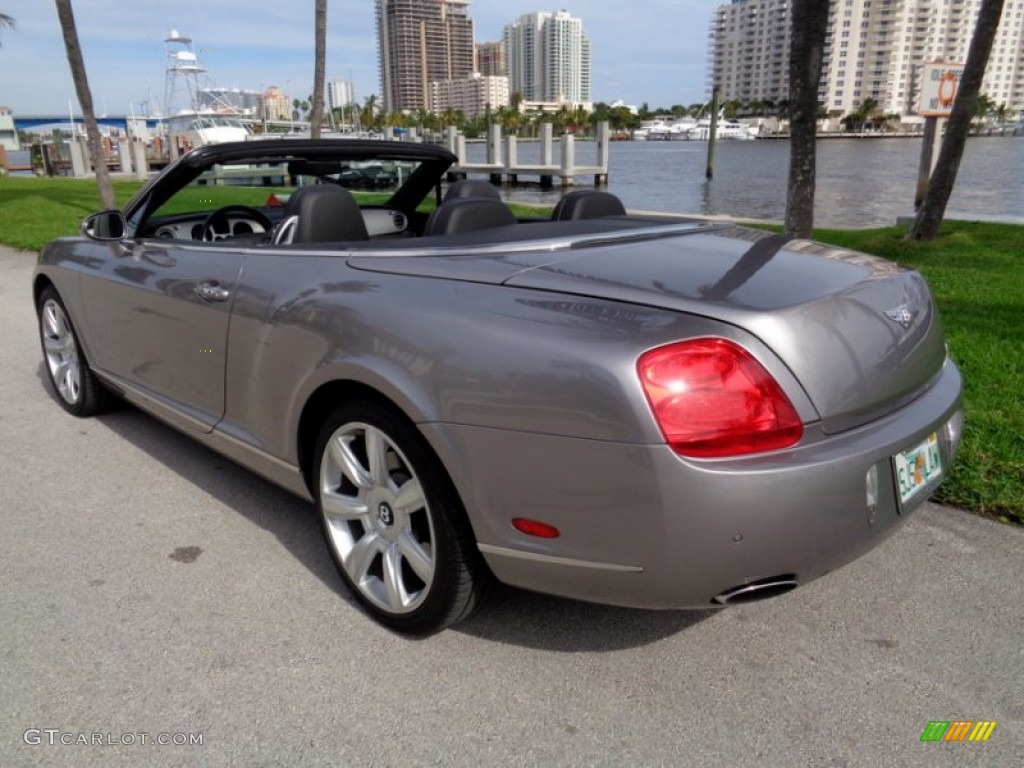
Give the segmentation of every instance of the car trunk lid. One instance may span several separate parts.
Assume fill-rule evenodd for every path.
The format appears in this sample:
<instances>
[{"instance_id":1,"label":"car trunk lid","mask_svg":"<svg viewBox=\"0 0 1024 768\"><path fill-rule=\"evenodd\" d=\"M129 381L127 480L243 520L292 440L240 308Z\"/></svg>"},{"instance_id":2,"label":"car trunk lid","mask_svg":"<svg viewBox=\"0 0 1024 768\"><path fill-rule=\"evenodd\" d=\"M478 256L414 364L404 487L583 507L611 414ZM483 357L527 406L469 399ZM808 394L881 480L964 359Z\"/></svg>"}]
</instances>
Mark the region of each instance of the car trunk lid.
<instances>
[{"instance_id":1,"label":"car trunk lid","mask_svg":"<svg viewBox=\"0 0 1024 768\"><path fill-rule=\"evenodd\" d=\"M945 357L944 340L927 286L920 274L877 258L818 243L726 225L712 227L693 225L657 228L548 242L510 242L458 249L432 249L424 255L353 256L350 265L371 271L478 282L628 302L707 317L744 329L764 342L796 376L817 410L826 433L845 431L885 415L920 395L941 370Z\"/></svg>"},{"instance_id":2,"label":"car trunk lid","mask_svg":"<svg viewBox=\"0 0 1024 768\"><path fill-rule=\"evenodd\" d=\"M826 433L848 430L891 412L920 395L940 371L945 358L944 339L926 283L919 274L883 260L818 243L738 229L582 250L574 257L518 273L506 281L506 285L615 299L712 317L747 330L768 345L798 378L817 410Z\"/></svg>"}]
</instances>

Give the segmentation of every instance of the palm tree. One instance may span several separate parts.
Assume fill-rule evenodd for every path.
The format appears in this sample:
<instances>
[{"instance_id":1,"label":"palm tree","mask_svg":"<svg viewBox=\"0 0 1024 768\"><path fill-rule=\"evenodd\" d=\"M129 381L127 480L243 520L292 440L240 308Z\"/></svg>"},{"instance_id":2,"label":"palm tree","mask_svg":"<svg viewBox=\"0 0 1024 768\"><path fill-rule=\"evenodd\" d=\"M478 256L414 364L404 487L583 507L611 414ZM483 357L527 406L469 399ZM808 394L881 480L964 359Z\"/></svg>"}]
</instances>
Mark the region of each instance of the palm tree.
<instances>
[{"instance_id":1,"label":"palm tree","mask_svg":"<svg viewBox=\"0 0 1024 768\"><path fill-rule=\"evenodd\" d=\"M797 237L810 237L813 227L814 199L816 175L816 124L819 107L818 96L830 4L814 0L792 0L792 31L789 68L790 86L789 106L791 117L790 162L788 176L785 233Z\"/></svg>"},{"instance_id":2,"label":"palm tree","mask_svg":"<svg viewBox=\"0 0 1024 768\"><path fill-rule=\"evenodd\" d=\"M994 111L995 105L993 100L986 93L979 93L977 100L977 104L975 110L975 114L979 127L983 127L987 121L987 117Z\"/></svg>"},{"instance_id":3,"label":"palm tree","mask_svg":"<svg viewBox=\"0 0 1024 768\"><path fill-rule=\"evenodd\" d=\"M411 117L418 128L421 136L425 138L428 132L434 131L437 124L437 119L435 115L426 108L422 107L415 111Z\"/></svg>"},{"instance_id":4,"label":"palm tree","mask_svg":"<svg viewBox=\"0 0 1024 768\"><path fill-rule=\"evenodd\" d=\"M449 106L450 107L445 108L441 115L441 122L444 127L455 125L459 125L461 121L459 115L459 111L454 108Z\"/></svg>"},{"instance_id":5,"label":"palm tree","mask_svg":"<svg viewBox=\"0 0 1024 768\"><path fill-rule=\"evenodd\" d=\"M377 98L375 93L367 97L363 106L359 113L359 119L360 125L363 130L370 130L376 125L377 115Z\"/></svg>"},{"instance_id":6,"label":"palm tree","mask_svg":"<svg viewBox=\"0 0 1024 768\"><path fill-rule=\"evenodd\" d=\"M507 105L500 105L492 111L492 123L500 126L506 135L515 133L518 123L518 113L513 112Z\"/></svg>"},{"instance_id":7,"label":"palm tree","mask_svg":"<svg viewBox=\"0 0 1024 768\"><path fill-rule=\"evenodd\" d=\"M6 27L11 29L15 29L16 27L15 19L7 14L0 13L0 28Z\"/></svg>"},{"instance_id":8,"label":"palm tree","mask_svg":"<svg viewBox=\"0 0 1024 768\"><path fill-rule=\"evenodd\" d=\"M95 170L99 195L103 208L112 209L116 207L116 200L110 177L99 131L94 112L92 99L70 0L55 0L71 73L86 127L90 159Z\"/></svg>"},{"instance_id":9,"label":"palm tree","mask_svg":"<svg viewBox=\"0 0 1024 768\"><path fill-rule=\"evenodd\" d=\"M864 132L866 124L872 121L877 115L879 111L879 104L877 100L868 96L862 102L858 112L861 132Z\"/></svg>"},{"instance_id":10,"label":"palm tree","mask_svg":"<svg viewBox=\"0 0 1024 768\"><path fill-rule=\"evenodd\" d=\"M591 114L586 108L581 105L577 105L573 111L573 115L572 119L574 131L578 131L582 128L591 126Z\"/></svg>"},{"instance_id":11,"label":"palm tree","mask_svg":"<svg viewBox=\"0 0 1024 768\"><path fill-rule=\"evenodd\" d=\"M566 132L572 120L572 111L567 105L562 104L553 116L553 121L554 129L556 134L561 134Z\"/></svg>"},{"instance_id":12,"label":"palm tree","mask_svg":"<svg viewBox=\"0 0 1024 768\"><path fill-rule=\"evenodd\" d=\"M384 124L390 128L401 128L406 126L406 117L401 111L392 111L385 114Z\"/></svg>"},{"instance_id":13,"label":"palm tree","mask_svg":"<svg viewBox=\"0 0 1024 768\"><path fill-rule=\"evenodd\" d=\"M999 125L1001 126L1006 123L1009 115L1009 108L1005 102L994 107L992 113Z\"/></svg>"},{"instance_id":14,"label":"palm tree","mask_svg":"<svg viewBox=\"0 0 1024 768\"><path fill-rule=\"evenodd\" d=\"M938 236L948 200L952 192L971 122L974 116L982 82L1004 5L1004 0L982 0L979 10L975 29L936 165L931 177L923 202L907 238L917 240L931 240Z\"/></svg>"},{"instance_id":15,"label":"palm tree","mask_svg":"<svg viewBox=\"0 0 1024 768\"><path fill-rule=\"evenodd\" d=\"M324 97L325 83L326 30L327 0L315 0L315 43L314 66L314 79L312 101L312 113L310 117L310 136L314 139L319 139L321 134L321 124L323 120Z\"/></svg>"},{"instance_id":16,"label":"palm tree","mask_svg":"<svg viewBox=\"0 0 1024 768\"><path fill-rule=\"evenodd\" d=\"M524 101L524 97L522 93L518 91L515 91L510 94L509 108L517 112L522 112L522 105Z\"/></svg>"}]
</instances>

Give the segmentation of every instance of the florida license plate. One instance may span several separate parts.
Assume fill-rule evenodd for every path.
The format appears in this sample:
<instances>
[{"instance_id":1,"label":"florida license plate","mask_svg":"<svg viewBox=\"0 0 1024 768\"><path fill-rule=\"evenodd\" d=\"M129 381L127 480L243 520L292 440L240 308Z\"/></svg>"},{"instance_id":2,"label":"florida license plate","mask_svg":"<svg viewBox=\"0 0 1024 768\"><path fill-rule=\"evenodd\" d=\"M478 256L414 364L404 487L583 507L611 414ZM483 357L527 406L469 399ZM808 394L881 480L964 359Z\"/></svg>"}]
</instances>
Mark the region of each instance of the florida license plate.
<instances>
[{"instance_id":1,"label":"florida license plate","mask_svg":"<svg viewBox=\"0 0 1024 768\"><path fill-rule=\"evenodd\" d=\"M910 449L897 454L893 457L894 471L901 508L921 493L937 484L943 472L937 434L933 433L923 441Z\"/></svg>"}]
</instances>

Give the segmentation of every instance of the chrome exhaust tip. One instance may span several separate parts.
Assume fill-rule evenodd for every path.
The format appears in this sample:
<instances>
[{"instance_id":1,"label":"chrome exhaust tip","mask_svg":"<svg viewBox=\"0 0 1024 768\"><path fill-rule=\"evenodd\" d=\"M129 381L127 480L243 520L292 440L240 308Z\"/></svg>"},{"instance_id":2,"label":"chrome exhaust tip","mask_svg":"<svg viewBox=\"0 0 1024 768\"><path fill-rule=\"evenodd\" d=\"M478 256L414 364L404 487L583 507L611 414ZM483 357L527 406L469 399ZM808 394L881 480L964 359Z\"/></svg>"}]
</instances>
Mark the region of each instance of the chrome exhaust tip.
<instances>
[{"instance_id":1,"label":"chrome exhaust tip","mask_svg":"<svg viewBox=\"0 0 1024 768\"><path fill-rule=\"evenodd\" d=\"M786 574L778 576L766 578L733 587L724 591L713 598L712 602L723 605L733 605L753 602L779 596L793 590L798 586L795 575L791 574Z\"/></svg>"}]
</instances>

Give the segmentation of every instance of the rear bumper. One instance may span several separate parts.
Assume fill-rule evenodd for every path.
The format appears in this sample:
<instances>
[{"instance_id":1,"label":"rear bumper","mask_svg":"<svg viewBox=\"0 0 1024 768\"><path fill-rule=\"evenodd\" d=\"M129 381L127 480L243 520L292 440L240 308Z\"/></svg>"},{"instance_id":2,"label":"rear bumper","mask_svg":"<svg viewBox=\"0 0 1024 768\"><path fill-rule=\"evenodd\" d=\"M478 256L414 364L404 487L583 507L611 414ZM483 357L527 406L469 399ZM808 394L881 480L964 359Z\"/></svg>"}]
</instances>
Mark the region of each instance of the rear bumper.
<instances>
[{"instance_id":1,"label":"rear bumper","mask_svg":"<svg viewBox=\"0 0 1024 768\"><path fill-rule=\"evenodd\" d=\"M481 551L498 580L522 588L596 602L647 608L709 607L715 597L740 585L785 574L802 585L863 555L896 530L926 497L923 493L900 513L891 457L944 428L961 410L961 376L948 361L934 386L921 398L886 418L839 435L828 436L809 430L800 448L738 460L694 461L681 459L664 445L630 445L453 425L424 425L423 429L449 469L468 510ZM558 527L562 536L551 541L528 537L510 526L513 517L534 518ZM873 466L878 476L877 506L868 509L866 477ZM945 476L952 466L954 447L940 443Z\"/></svg>"}]
</instances>

